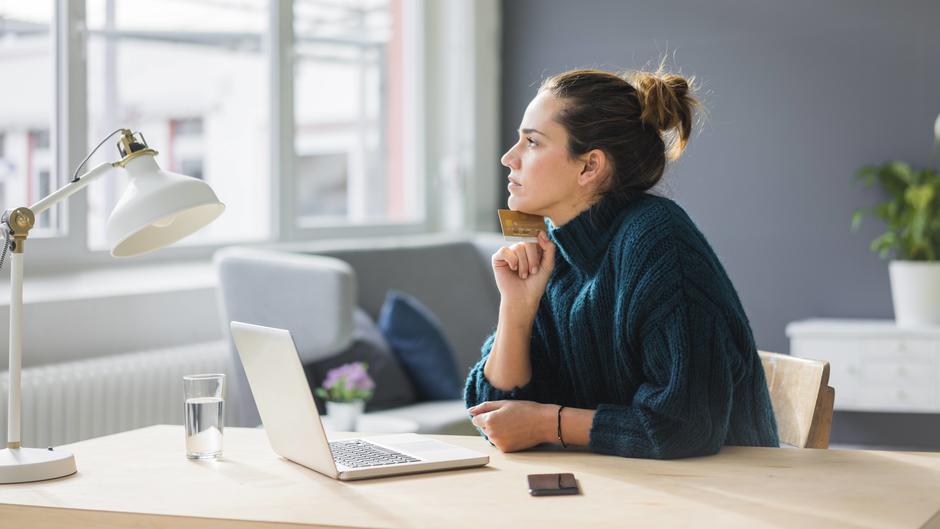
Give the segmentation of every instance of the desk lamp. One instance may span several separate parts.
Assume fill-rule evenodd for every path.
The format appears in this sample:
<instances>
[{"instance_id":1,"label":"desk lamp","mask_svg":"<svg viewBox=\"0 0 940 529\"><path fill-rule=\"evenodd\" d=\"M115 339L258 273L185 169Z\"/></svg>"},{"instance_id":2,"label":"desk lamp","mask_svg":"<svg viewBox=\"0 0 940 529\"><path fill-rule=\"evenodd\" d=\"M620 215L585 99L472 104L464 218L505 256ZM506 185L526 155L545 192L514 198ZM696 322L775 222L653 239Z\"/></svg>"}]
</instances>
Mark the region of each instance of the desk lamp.
<instances>
[{"instance_id":1,"label":"desk lamp","mask_svg":"<svg viewBox=\"0 0 940 529\"><path fill-rule=\"evenodd\" d=\"M5 239L0 254L0 267L9 250L11 254L11 280L9 348L9 398L7 448L0 450L0 484L48 480L76 473L75 457L70 453L50 447L45 449L21 447L21 389L23 251L28 232L34 225L36 216L83 188L113 168L123 167L131 178L126 190L111 213L106 226L106 237L112 256L123 257L138 255L169 245L195 232L218 217L225 208L208 184L198 179L161 170L155 160L156 151L148 146L142 134L119 128L102 140L77 168L70 182L31 206L5 210L0 218L0 231ZM79 172L92 155L110 138L119 133L118 149L122 158L118 161L102 163L79 177Z\"/></svg>"}]
</instances>

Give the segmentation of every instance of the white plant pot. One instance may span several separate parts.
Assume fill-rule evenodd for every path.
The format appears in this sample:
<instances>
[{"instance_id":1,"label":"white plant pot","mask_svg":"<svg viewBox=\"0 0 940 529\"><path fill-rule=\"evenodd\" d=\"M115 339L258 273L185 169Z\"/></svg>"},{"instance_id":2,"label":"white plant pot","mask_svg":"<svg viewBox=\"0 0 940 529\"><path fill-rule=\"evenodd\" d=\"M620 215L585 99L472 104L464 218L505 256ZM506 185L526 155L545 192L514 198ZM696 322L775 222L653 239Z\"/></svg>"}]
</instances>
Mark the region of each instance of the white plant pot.
<instances>
[{"instance_id":1,"label":"white plant pot","mask_svg":"<svg viewBox=\"0 0 940 529\"><path fill-rule=\"evenodd\" d=\"M930 262L894 260L889 263L890 282L896 323L900 326L909 327L935 325L940 325L940 262Z\"/></svg>"},{"instance_id":2,"label":"white plant pot","mask_svg":"<svg viewBox=\"0 0 940 529\"><path fill-rule=\"evenodd\" d=\"M358 417L363 413L365 402L364 400L355 400L357 401L345 402L326 401L326 409L330 424L336 431L356 431Z\"/></svg>"}]
</instances>

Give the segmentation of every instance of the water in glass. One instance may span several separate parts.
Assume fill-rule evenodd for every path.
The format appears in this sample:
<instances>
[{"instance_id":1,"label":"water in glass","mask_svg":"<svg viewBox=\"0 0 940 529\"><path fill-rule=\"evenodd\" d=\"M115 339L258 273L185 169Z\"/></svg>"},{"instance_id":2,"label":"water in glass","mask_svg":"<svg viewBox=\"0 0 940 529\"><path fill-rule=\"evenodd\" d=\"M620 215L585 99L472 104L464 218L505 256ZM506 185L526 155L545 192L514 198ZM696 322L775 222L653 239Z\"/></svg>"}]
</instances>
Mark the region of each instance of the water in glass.
<instances>
[{"instance_id":1,"label":"water in glass","mask_svg":"<svg viewBox=\"0 0 940 529\"><path fill-rule=\"evenodd\" d=\"M189 458L197 459L212 458L219 456L222 451L224 408L224 399L216 397L195 397L186 399L185 406L186 450Z\"/></svg>"}]
</instances>

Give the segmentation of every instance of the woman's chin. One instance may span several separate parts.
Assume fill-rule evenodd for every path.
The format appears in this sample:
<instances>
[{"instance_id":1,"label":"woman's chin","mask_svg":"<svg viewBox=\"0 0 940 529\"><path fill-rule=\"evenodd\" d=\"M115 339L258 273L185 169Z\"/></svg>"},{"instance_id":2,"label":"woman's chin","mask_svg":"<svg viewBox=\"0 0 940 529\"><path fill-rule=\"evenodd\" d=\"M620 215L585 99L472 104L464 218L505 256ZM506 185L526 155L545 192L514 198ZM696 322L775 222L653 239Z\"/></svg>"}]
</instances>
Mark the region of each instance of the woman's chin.
<instances>
[{"instance_id":1,"label":"woman's chin","mask_svg":"<svg viewBox=\"0 0 940 529\"><path fill-rule=\"evenodd\" d=\"M520 197L510 195L507 202L508 209L519 212L537 215L542 215L536 212L531 204Z\"/></svg>"}]
</instances>

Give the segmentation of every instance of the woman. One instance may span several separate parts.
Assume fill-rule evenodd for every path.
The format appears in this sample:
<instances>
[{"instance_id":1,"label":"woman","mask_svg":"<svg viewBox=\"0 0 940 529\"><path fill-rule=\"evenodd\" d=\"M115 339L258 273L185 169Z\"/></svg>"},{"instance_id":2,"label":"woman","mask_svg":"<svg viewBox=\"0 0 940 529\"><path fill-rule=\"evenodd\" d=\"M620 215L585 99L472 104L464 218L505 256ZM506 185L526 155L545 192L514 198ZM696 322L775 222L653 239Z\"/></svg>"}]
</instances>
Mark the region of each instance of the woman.
<instances>
[{"instance_id":1,"label":"woman","mask_svg":"<svg viewBox=\"0 0 940 529\"><path fill-rule=\"evenodd\" d=\"M681 155L692 131L693 114L698 105L686 79L663 73L662 66L655 72L636 72L623 77L599 70L574 70L546 79L524 113L517 142L500 160L509 170L509 209L547 216L547 234L540 232L538 243L521 243L498 249L491 261L501 297L497 329L482 346L482 359L469 373L464 395L474 425L502 452L518 451L543 443L584 446L597 453L662 459L714 454L724 445L779 446L778 435L763 371L749 324L735 290L713 250L685 212L671 200L647 193L662 177L666 162Z\"/></svg>"}]
</instances>

